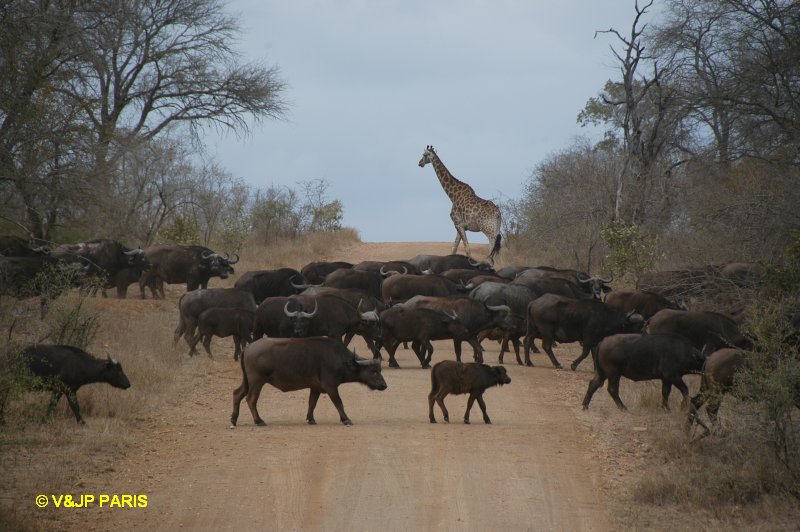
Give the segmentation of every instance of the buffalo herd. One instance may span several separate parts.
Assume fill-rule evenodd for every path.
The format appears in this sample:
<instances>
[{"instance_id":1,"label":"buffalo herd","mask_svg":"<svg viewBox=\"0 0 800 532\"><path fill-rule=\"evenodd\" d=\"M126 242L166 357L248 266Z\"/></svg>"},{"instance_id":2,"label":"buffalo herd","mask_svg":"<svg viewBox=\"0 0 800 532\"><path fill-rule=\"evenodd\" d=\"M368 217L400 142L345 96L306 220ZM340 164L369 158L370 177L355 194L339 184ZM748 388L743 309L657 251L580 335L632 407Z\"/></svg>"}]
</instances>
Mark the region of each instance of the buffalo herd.
<instances>
[{"instance_id":1,"label":"buffalo herd","mask_svg":"<svg viewBox=\"0 0 800 532\"><path fill-rule=\"evenodd\" d=\"M688 399L688 390L682 376L694 373L703 375L701 391L692 401L692 419L700 421L696 411L705 401L712 421L716 419L720 394L729 389L733 372L743 366L743 353L752 344L732 318L721 313L686 309L669 290L658 290L683 277L666 272L650 275L651 289L611 289L612 278L545 266L509 266L498 270L463 255L419 255L407 260L350 262L311 262L300 269L286 268L244 272L230 288L207 288L210 277L228 278L239 258L200 246L164 245L132 249L110 239L57 246L38 246L18 237L0 237L0 294L21 298L45 296L34 280L47 266L74 272L72 286L84 286L89 278L101 279L100 288L116 288L118 298L125 298L129 284L138 283L142 299L147 288L154 298L164 298L164 284L186 283L187 291L179 299L174 342L183 337L192 356L201 341L210 358L212 337L234 337L234 357L241 365L242 383L234 392L231 424L236 426L240 403L245 398L256 425L265 424L255 407L262 387L267 383L282 391L310 389L307 423L314 424L314 409L320 394L327 394L339 412L341 423L351 424L337 390L340 384L359 381L375 391L388 388L381 372L382 350L388 355L388 366L399 368L395 353L402 343L411 347L423 369L432 367L435 340L452 340L457 361L440 361L431 368L430 421L436 423L432 407L436 402L449 422L443 399L447 394L469 394L465 423L476 399L486 423L490 423L482 395L487 388L511 382L504 367L484 365L482 341L491 338L502 342L499 363L511 344L519 365L533 366L530 355L537 339L554 368L561 368L554 349L557 344L580 342L582 354L570 364L573 371L591 353L595 370L582 405L587 409L594 393L608 380L608 392L619 409L626 409L619 395L620 379L661 381L664 409L673 385ZM99 359L70 346L36 345L19 355L34 375L46 377L54 402L65 393L78 423L82 421L75 391L82 385L101 381L123 389L131 385L117 361ZM725 275L734 282L754 282L758 273L738 263ZM373 356L363 359L346 347L355 335L362 336ZM464 341L472 348L473 362L460 361ZM0 400L0 423L4 405Z\"/></svg>"}]
</instances>

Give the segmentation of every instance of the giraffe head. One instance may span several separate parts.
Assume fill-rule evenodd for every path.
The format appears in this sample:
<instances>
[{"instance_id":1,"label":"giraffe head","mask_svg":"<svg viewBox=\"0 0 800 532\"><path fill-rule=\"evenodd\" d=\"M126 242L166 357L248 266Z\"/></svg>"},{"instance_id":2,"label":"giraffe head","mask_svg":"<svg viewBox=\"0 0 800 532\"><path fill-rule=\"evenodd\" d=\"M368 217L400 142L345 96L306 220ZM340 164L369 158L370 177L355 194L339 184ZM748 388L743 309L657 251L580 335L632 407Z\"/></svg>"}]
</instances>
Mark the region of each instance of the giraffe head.
<instances>
[{"instance_id":1,"label":"giraffe head","mask_svg":"<svg viewBox=\"0 0 800 532\"><path fill-rule=\"evenodd\" d=\"M428 145L423 153L422 157L418 163L420 167L424 167L427 164L432 162L435 152L433 146Z\"/></svg>"}]
</instances>

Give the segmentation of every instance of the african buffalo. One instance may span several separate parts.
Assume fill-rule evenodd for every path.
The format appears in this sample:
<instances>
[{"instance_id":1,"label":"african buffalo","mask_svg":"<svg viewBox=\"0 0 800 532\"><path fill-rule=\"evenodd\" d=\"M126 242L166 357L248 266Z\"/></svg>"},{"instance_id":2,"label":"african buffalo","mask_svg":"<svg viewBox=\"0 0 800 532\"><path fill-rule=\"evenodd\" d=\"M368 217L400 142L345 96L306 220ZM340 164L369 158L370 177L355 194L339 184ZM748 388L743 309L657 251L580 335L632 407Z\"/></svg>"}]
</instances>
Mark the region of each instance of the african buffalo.
<instances>
[{"instance_id":1,"label":"african buffalo","mask_svg":"<svg viewBox=\"0 0 800 532\"><path fill-rule=\"evenodd\" d=\"M198 315L197 332L190 345L190 355L196 354L196 344L201 341L210 359L212 356L210 346L213 336L223 338L233 335L235 351L233 360L237 360L244 346L251 341L255 313L252 309L236 308L225 308L213 307L205 310Z\"/></svg>"},{"instance_id":2,"label":"african buffalo","mask_svg":"<svg viewBox=\"0 0 800 532\"><path fill-rule=\"evenodd\" d=\"M361 290L379 299L381 298L381 284L384 278L380 273L350 269L339 269L328 275L322 285L326 287Z\"/></svg>"},{"instance_id":3,"label":"african buffalo","mask_svg":"<svg viewBox=\"0 0 800 532\"><path fill-rule=\"evenodd\" d=\"M417 295L429 296L445 296L463 294L466 290L464 286L438 275L407 275L399 274L386 278L381 285L381 299L388 304L406 301Z\"/></svg>"},{"instance_id":4,"label":"african buffalo","mask_svg":"<svg viewBox=\"0 0 800 532\"><path fill-rule=\"evenodd\" d=\"M638 313L646 320L650 318L662 309L666 309L681 310L682 308L676 303L657 293L645 290L618 289L611 292L606 295L604 302L610 307L627 313L634 310Z\"/></svg>"},{"instance_id":5,"label":"african buffalo","mask_svg":"<svg viewBox=\"0 0 800 532\"><path fill-rule=\"evenodd\" d=\"M143 249L131 249L116 241L103 239L73 244L66 244L56 247L49 255L66 263L76 263L84 267L87 276L101 278L103 282L103 289L116 287L118 299L126 298L128 286L139 280L141 275L151 267Z\"/></svg>"},{"instance_id":6,"label":"african buffalo","mask_svg":"<svg viewBox=\"0 0 800 532\"><path fill-rule=\"evenodd\" d=\"M231 415L231 423L234 427L238 421L240 403L245 396L255 424L262 426L267 425L257 412L257 402L262 388L266 382L283 392L310 389L309 404L306 420L310 424L315 424L314 411L320 394L327 393L339 413L341 422L346 425L353 425L345 411L337 389L340 384L359 381L374 390L385 390L387 385L381 374L380 361L362 359L349 350L339 340L322 337L307 338L275 339L261 339L249 345L241 356L242 383L233 393L233 411Z\"/></svg>"},{"instance_id":7,"label":"african buffalo","mask_svg":"<svg viewBox=\"0 0 800 532\"><path fill-rule=\"evenodd\" d=\"M644 329L649 333L668 333L679 334L686 337L697 348L712 352L725 347L736 347L747 348L751 345L750 340L741 333L738 326L732 319L719 313L708 311L693 311L665 309L658 312L647 321Z\"/></svg>"},{"instance_id":8,"label":"african buffalo","mask_svg":"<svg viewBox=\"0 0 800 532\"><path fill-rule=\"evenodd\" d=\"M688 388L682 378L683 375L699 371L703 365L704 355L682 336L671 334L618 334L604 338L598 345L595 364L595 376L589 384L583 402L583 410L587 409L594 393L608 380L607 390L620 410L627 410L619 396L619 384L621 377L636 381L661 379L662 383L662 405L665 410L669 410L668 400L672 385L676 386L682 394L685 402L688 396Z\"/></svg>"},{"instance_id":9,"label":"african buffalo","mask_svg":"<svg viewBox=\"0 0 800 532\"><path fill-rule=\"evenodd\" d=\"M363 261L353 266L353 270L368 271L379 273L384 277L400 273L405 274L412 274L417 275L421 274L418 268L407 261L397 260L392 261Z\"/></svg>"},{"instance_id":10,"label":"african buffalo","mask_svg":"<svg viewBox=\"0 0 800 532\"><path fill-rule=\"evenodd\" d=\"M327 262L321 261L316 261L307 264L301 268L300 272L306 283L313 285L319 285L323 283L327 275L339 269L350 269L354 266L351 263L342 261Z\"/></svg>"},{"instance_id":11,"label":"african buffalo","mask_svg":"<svg viewBox=\"0 0 800 532\"><path fill-rule=\"evenodd\" d=\"M402 305L397 305L387 309L380 314L380 321L383 343L389 355L389 366L399 368L395 355L397 348L401 342L412 341L414 350L423 368L429 367L434 349L431 340L453 339L458 338L465 339L469 338L469 332L455 313L449 314L426 308L407 308Z\"/></svg>"},{"instance_id":12,"label":"african buffalo","mask_svg":"<svg viewBox=\"0 0 800 532\"><path fill-rule=\"evenodd\" d=\"M474 361L483 362L482 349L477 339L478 332L497 327L507 330L513 327L513 321L510 315L510 308L505 305L486 305L467 296L450 296L444 297L416 296L402 304L408 308L429 308L452 315L456 314L468 333L466 338L460 337L454 338L454 349L457 361L461 360L461 341L466 341L473 347Z\"/></svg>"},{"instance_id":13,"label":"african buffalo","mask_svg":"<svg viewBox=\"0 0 800 532\"><path fill-rule=\"evenodd\" d=\"M22 362L37 379L35 387L52 393L47 413L48 417L52 413L62 395L66 395L70 407L78 423L85 424L80 412L77 394L79 388L88 384L105 382L117 388L126 389L130 387L130 383L119 362L110 358L104 360L96 358L79 348L66 345L52 345L40 344L27 347L21 353L18 360L11 360L9 363ZM7 393L0 393L0 424L4 423L3 414Z\"/></svg>"},{"instance_id":14,"label":"african buffalo","mask_svg":"<svg viewBox=\"0 0 800 532\"><path fill-rule=\"evenodd\" d=\"M445 255L447 256L427 255L418 255L408 261L419 269L423 273L439 274L447 270L454 269L476 269L486 271L493 271L491 264L485 261L478 262L467 256L458 254Z\"/></svg>"},{"instance_id":15,"label":"african buffalo","mask_svg":"<svg viewBox=\"0 0 800 532\"><path fill-rule=\"evenodd\" d=\"M263 300L269 297L284 296L294 295L300 291L295 283L302 283L302 277L299 271L292 268L278 268L280 269L252 271L246 272L235 282L234 287L243 290L253 293L256 304L260 304Z\"/></svg>"},{"instance_id":16,"label":"african buffalo","mask_svg":"<svg viewBox=\"0 0 800 532\"><path fill-rule=\"evenodd\" d=\"M144 250L146 259L150 262L151 268L141 276L139 283L142 298L146 297L143 290L146 286L150 287L154 297L165 297L163 283L173 284L186 283L188 292L201 288L206 289L210 278L215 276L224 279L234 272L232 265L240 260L237 254L235 259L231 259L228 255L222 256L203 246L191 245L159 245L149 247Z\"/></svg>"},{"instance_id":17,"label":"african buffalo","mask_svg":"<svg viewBox=\"0 0 800 532\"><path fill-rule=\"evenodd\" d=\"M522 365L523 363L520 357L520 345L519 338L526 335L526 319L528 305L537 297L527 286L489 282L480 285L470 292L470 297L489 305L507 305L510 309L510 316L513 322L513 326L507 330L495 329L483 331L479 336L479 340L492 336L497 337L502 340L499 362L503 364L504 354L508 349L508 342L512 342L518 364Z\"/></svg>"},{"instance_id":18,"label":"african buffalo","mask_svg":"<svg viewBox=\"0 0 800 532\"><path fill-rule=\"evenodd\" d=\"M444 403L444 398L450 394L469 394L467 406L464 417L464 423L469 425L469 413L476 399L483 413L483 419L486 424L491 424L483 397L485 390L494 386L502 386L511 382L505 368L501 366L492 367L481 363L464 363L447 360L438 363L431 369L431 381L432 387L428 397L430 423L436 423L433 409L434 401L438 404L442 411L445 423L449 423L449 414Z\"/></svg>"},{"instance_id":19,"label":"african buffalo","mask_svg":"<svg viewBox=\"0 0 800 532\"><path fill-rule=\"evenodd\" d=\"M707 402L706 410L712 423L716 423L718 413L722 400L722 395L732 389L734 382L734 376L745 364L745 353L741 350L730 348L722 348L711 353L705 360L702 367L702 374L700 388L697 394L691 398L691 410L689 416L689 424L696 420L704 429L705 433L709 433L708 427L699 419L699 409Z\"/></svg>"},{"instance_id":20,"label":"african buffalo","mask_svg":"<svg viewBox=\"0 0 800 532\"><path fill-rule=\"evenodd\" d=\"M207 309L215 307L232 309L233 308L242 308L255 312L257 308L252 293L234 288L214 288L191 291L182 295L178 302L179 314L179 321L174 334L174 344L182 336L191 348L200 314ZM192 355L191 349L188 355Z\"/></svg>"},{"instance_id":21,"label":"african buffalo","mask_svg":"<svg viewBox=\"0 0 800 532\"><path fill-rule=\"evenodd\" d=\"M529 349L535 337L541 337L543 347L555 368L562 367L555 357L552 348L555 342L565 343L579 341L582 345L582 354L572 362L571 368L574 372L580 363L604 337L625 332L637 332L641 327L642 317L634 312L626 313L613 309L595 299L585 299L577 300L551 294L547 294L529 303L527 316L528 328L525 341L525 365L532 366L529 355Z\"/></svg>"}]
</instances>

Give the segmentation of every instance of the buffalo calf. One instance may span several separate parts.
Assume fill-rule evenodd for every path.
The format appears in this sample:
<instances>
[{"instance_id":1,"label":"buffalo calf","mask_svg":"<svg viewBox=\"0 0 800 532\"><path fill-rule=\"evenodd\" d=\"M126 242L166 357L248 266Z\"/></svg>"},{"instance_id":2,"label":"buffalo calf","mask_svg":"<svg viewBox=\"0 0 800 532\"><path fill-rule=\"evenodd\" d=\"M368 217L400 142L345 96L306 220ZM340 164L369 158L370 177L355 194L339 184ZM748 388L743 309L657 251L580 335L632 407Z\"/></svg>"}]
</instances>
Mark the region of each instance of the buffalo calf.
<instances>
[{"instance_id":1,"label":"buffalo calf","mask_svg":"<svg viewBox=\"0 0 800 532\"><path fill-rule=\"evenodd\" d=\"M190 344L189 357L196 353L196 345L202 339L203 345L209 357L212 357L210 346L213 336L224 338L234 336L234 360L238 360L244 346L251 341L255 313L251 309L239 308L229 308L213 307L203 311L198 317L197 326L197 332Z\"/></svg>"},{"instance_id":2,"label":"buffalo calf","mask_svg":"<svg viewBox=\"0 0 800 532\"><path fill-rule=\"evenodd\" d=\"M52 393L47 415L51 414L62 395L66 395L70 407L78 423L85 424L81 415L76 393L79 388L87 384L104 382L121 389L130 388L130 383L119 362L109 358L105 360L99 359L76 347L65 345L35 345L25 348L20 355L20 362L24 363L33 375L39 378L36 387ZM7 394L0 393L0 424L3 424L3 410Z\"/></svg>"},{"instance_id":3,"label":"buffalo calf","mask_svg":"<svg viewBox=\"0 0 800 532\"><path fill-rule=\"evenodd\" d=\"M491 424L482 395L486 389L494 386L508 384L511 380L503 366L490 366L480 363L465 363L447 360L435 364L431 371L431 378L432 388L428 397L430 423L436 423L433 409L434 401L438 404L442 411L445 422L449 423L449 414L444 404L444 398L450 394L469 394L468 402L464 418L464 423L469 425L469 413L476 399L483 413L483 419L486 424Z\"/></svg>"}]
</instances>

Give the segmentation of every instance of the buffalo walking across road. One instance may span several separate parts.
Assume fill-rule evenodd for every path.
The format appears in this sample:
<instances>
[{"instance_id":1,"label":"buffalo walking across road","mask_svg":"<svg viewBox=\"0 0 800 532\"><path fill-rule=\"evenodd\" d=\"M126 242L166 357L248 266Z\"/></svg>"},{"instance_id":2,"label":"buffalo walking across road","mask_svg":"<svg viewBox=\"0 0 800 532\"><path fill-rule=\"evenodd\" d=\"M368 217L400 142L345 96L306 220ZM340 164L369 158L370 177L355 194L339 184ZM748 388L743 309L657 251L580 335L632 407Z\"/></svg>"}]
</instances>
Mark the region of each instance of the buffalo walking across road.
<instances>
[{"instance_id":1,"label":"buffalo walking across road","mask_svg":"<svg viewBox=\"0 0 800 532\"><path fill-rule=\"evenodd\" d=\"M486 424L491 424L483 397L485 390L494 386L502 386L511 382L505 368L501 366L490 366L480 363L465 363L448 360L437 363L431 370L431 391L428 397L430 423L436 423L433 409L434 401L438 404L442 411L445 422L449 423L449 414L444 404L444 398L450 394L469 394L467 406L464 416L464 423L469 425L469 414L476 399L483 413L483 419Z\"/></svg>"}]
</instances>

